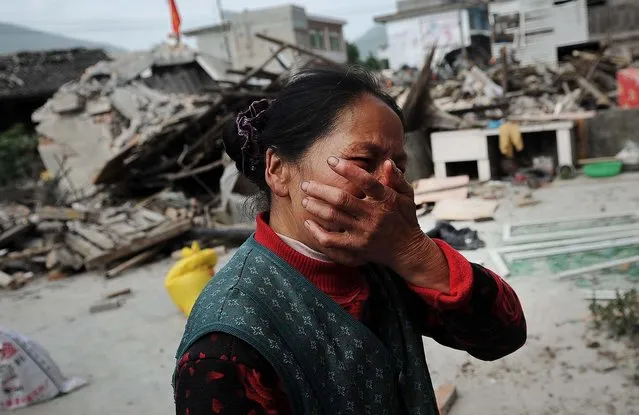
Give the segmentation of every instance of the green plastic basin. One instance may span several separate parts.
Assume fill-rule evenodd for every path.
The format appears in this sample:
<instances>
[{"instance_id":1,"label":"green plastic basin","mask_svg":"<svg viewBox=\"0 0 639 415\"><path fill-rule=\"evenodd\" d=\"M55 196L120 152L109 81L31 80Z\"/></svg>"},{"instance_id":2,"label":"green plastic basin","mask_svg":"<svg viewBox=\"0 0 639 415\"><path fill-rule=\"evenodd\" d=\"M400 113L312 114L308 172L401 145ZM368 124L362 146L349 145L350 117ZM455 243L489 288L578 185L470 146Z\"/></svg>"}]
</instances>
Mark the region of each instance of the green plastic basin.
<instances>
[{"instance_id":1,"label":"green plastic basin","mask_svg":"<svg viewBox=\"0 0 639 415\"><path fill-rule=\"evenodd\" d=\"M588 164L583 167L584 174L590 177L610 177L615 176L621 173L623 163L620 161L606 161L608 162L603 162Z\"/></svg>"}]
</instances>

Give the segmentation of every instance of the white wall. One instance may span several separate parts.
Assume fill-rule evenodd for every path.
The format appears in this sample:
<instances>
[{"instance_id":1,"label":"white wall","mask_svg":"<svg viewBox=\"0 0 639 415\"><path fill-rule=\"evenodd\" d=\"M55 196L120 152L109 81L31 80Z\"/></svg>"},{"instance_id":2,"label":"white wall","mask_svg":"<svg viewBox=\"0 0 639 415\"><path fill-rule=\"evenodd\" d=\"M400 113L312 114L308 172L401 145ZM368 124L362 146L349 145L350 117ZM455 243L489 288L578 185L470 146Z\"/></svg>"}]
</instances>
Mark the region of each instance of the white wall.
<instances>
[{"instance_id":1,"label":"white wall","mask_svg":"<svg viewBox=\"0 0 639 415\"><path fill-rule=\"evenodd\" d=\"M503 43L493 42L492 47L493 56L499 56L501 48L505 46L514 52L516 57L524 64L540 63L557 64L557 47L586 42L588 38L588 24L586 4L585 0L576 0L555 6L552 0L514 0L509 2L497 3L491 3L489 7L489 14L493 23L495 15L505 15L519 13L519 27L512 30L515 39L513 43Z\"/></svg>"},{"instance_id":2,"label":"white wall","mask_svg":"<svg viewBox=\"0 0 639 415\"><path fill-rule=\"evenodd\" d=\"M427 15L385 23L388 37L388 47L381 56L389 60L391 69L398 69L405 64L419 67L423 66L425 58L432 46L436 43L438 48L434 59L438 60L451 50L470 45L468 14L467 10L460 10Z\"/></svg>"},{"instance_id":3,"label":"white wall","mask_svg":"<svg viewBox=\"0 0 639 415\"><path fill-rule=\"evenodd\" d=\"M299 12L304 10L294 6L283 6L260 10L250 11L239 13L232 19L230 37L233 64L235 68L242 69L248 66L253 67L259 66L271 55L274 44L254 37L256 33L263 33L278 39L292 43L296 43L295 26L300 26ZM277 62L273 62L265 68L274 71L281 71L281 67ZM293 61L293 55L287 51L283 53L289 61Z\"/></svg>"},{"instance_id":4,"label":"white wall","mask_svg":"<svg viewBox=\"0 0 639 415\"><path fill-rule=\"evenodd\" d=\"M196 35L196 44L198 51L204 54L228 61L228 56L223 33L217 33L209 32Z\"/></svg>"}]
</instances>

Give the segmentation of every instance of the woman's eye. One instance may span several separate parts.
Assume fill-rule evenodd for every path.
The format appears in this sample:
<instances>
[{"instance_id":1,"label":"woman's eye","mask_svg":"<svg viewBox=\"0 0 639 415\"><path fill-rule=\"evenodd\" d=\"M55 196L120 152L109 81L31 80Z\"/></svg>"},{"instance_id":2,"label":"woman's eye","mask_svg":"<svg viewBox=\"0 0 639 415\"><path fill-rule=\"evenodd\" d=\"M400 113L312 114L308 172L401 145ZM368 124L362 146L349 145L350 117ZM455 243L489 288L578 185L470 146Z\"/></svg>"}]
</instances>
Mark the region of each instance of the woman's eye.
<instances>
[{"instance_id":1,"label":"woman's eye","mask_svg":"<svg viewBox=\"0 0 639 415\"><path fill-rule=\"evenodd\" d=\"M372 159L363 157L357 157L350 159L354 162L360 167L368 171L371 169L373 164Z\"/></svg>"}]
</instances>

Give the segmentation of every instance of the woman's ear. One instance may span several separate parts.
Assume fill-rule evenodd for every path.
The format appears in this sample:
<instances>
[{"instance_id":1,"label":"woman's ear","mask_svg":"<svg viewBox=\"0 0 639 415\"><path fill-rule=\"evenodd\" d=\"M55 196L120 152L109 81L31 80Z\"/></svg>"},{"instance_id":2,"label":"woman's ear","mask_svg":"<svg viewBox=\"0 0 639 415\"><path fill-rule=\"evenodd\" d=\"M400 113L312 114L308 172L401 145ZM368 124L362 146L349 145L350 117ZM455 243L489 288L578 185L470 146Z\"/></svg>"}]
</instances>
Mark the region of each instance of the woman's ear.
<instances>
[{"instance_id":1,"label":"woman's ear","mask_svg":"<svg viewBox=\"0 0 639 415\"><path fill-rule=\"evenodd\" d=\"M270 147L266 152L265 159L266 168L265 171L265 179L272 192L279 197L289 197L289 186L291 179L289 164L284 162Z\"/></svg>"}]
</instances>

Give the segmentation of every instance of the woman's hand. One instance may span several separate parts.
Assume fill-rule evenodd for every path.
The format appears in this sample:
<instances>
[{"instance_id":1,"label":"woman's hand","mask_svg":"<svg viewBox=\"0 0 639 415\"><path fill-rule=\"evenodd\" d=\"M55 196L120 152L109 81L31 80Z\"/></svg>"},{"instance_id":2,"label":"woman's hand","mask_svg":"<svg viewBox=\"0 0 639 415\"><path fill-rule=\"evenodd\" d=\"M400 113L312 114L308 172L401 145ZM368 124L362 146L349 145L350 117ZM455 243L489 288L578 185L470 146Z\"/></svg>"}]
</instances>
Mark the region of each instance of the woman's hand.
<instances>
[{"instance_id":1,"label":"woman's hand","mask_svg":"<svg viewBox=\"0 0 639 415\"><path fill-rule=\"evenodd\" d=\"M413 189L405 180L403 175L391 160L384 161L380 180L351 162L331 156L327 162L335 172L355 185L365 197L359 198L341 189L313 181L302 183L302 190L308 195L302 202L305 209L323 222L334 224L342 232L330 232L312 219L306 221L305 226L322 247L327 255L337 262L350 265L372 262L389 267L409 282L419 286L448 291L448 268L442 252L421 230L417 220Z\"/></svg>"}]
</instances>

